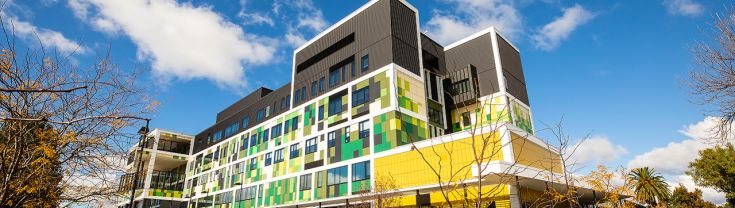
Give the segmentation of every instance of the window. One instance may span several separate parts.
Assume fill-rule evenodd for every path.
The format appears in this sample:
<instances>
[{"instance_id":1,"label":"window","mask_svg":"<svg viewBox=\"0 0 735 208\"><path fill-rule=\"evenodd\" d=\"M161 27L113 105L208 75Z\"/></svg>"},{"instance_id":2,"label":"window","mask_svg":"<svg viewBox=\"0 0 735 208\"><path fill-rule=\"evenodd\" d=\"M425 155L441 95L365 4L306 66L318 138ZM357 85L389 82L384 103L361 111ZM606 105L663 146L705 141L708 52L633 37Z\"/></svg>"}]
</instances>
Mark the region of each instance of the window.
<instances>
[{"instance_id":1,"label":"window","mask_svg":"<svg viewBox=\"0 0 735 208\"><path fill-rule=\"evenodd\" d=\"M440 110L438 110L433 108L429 108L428 113L429 117L429 121L439 124L443 124L443 112Z\"/></svg>"},{"instance_id":2,"label":"window","mask_svg":"<svg viewBox=\"0 0 735 208\"><path fill-rule=\"evenodd\" d=\"M314 80L311 84L311 95L312 97L316 97L317 95L317 82L315 81Z\"/></svg>"},{"instance_id":3,"label":"window","mask_svg":"<svg viewBox=\"0 0 735 208\"><path fill-rule=\"evenodd\" d=\"M265 156L265 166L267 166L271 165L272 161L272 153L266 153Z\"/></svg>"},{"instance_id":4,"label":"window","mask_svg":"<svg viewBox=\"0 0 735 208\"><path fill-rule=\"evenodd\" d=\"M462 120L464 126L469 126L471 121L470 114L469 112L465 112L461 114Z\"/></svg>"},{"instance_id":5,"label":"window","mask_svg":"<svg viewBox=\"0 0 735 208\"><path fill-rule=\"evenodd\" d=\"M245 150L248 146L248 136L246 135L242 135L241 138L241 142L240 146L241 144L240 150Z\"/></svg>"},{"instance_id":6,"label":"window","mask_svg":"<svg viewBox=\"0 0 735 208\"><path fill-rule=\"evenodd\" d=\"M250 121L249 117L245 117L244 119L243 117L242 127L243 129L247 129L249 127L249 123Z\"/></svg>"},{"instance_id":7,"label":"window","mask_svg":"<svg viewBox=\"0 0 735 208\"><path fill-rule=\"evenodd\" d=\"M336 69L332 69L329 73L329 87L333 87L339 84L340 78L340 74L339 68L334 68Z\"/></svg>"},{"instance_id":8,"label":"window","mask_svg":"<svg viewBox=\"0 0 735 208\"><path fill-rule=\"evenodd\" d=\"M336 144L336 131L331 131L333 132L329 132L327 136L328 136L328 147L330 147L330 148L335 146Z\"/></svg>"},{"instance_id":9,"label":"window","mask_svg":"<svg viewBox=\"0 0 735 208\"><path fill-rule=\"evenodd\" d=\"M341 68L342 82L345 82L346 80L346 70L347 66L346 65L341 67L339 68Z\"/></svg>"},{"instance_id":10,"label":"window","mask_svg":"<svg viewBox=\"0 0 735 208\"><path fill-rule=\"evenodd\" d=\"M214 142L218 141L222 139L222 131L219 131L215 132L213 136L213 140Z\"/></svg>"},{"instance_id":11,"label":"window","mask_svg":"<svg viewBox=\"0 0 735 208\"><path fill-rule=\"evenodd\" d=\"M257 167L257 161L255 157L254 157L250 159L250 168L248 169L252 170L255 170Z\"/></svg>"},{"instance_id":12,"label":"window","mask_svg":"<svg viewBox=\"0 0 735 208\"><path fill-rule=\"evenodd\" d=\"M328 186L342 184L342 183L346 183L348 182L347 173L347 166L341 166L343 167L339 167L327 170L327 184Z\"/></svg>"},{"instance_id":13,"label":"window","mask_svg":"<svg viewBox=\"0 0 735 208\"><path fill-rule=\"evenodd\" d=\"M281 135L282 131L282 124L278 123L280 124L278 124L273 127L272 126L271 133L271 138L275 138Z\"/></svg>"},{"instance_id":14,"label":"window","mask_svg":"<svg viewBox=\"0 0 735 208\"><path fill-rule=\"evenodd\" d=\"M325 172L321 171L319 172L317 172L317 187L320 188L322 187L323 179L322 179L323 177L323 173Z\"/></svg>"},{"instance_id":15,"label":"window","mask_svg":"<svg viewBox=\"0 0 735 208\"><path fill-rule=\"evenodd\" d=\"M288 157L292 159L298 157L299 157L299 144L297 143L298 144L294 144L290 146L290 157Z\"/></svg>"},{"instance_id":16,"label":"window","mask_svg":"<svg viewBox=\"0 0 735 208\"><path fill-rule=\"evenodd\" d=\"M305 85L303 88L302 86L301 93L301 99L303 99L303 101L307 101L307 93Z\"/></svg>"},{"instance_id":17,"label":"window","mask_svg":"<svg viewBox=\"0 0 735 208\"><path fill-rule=\"evenodd\" d=\"M257 134L253 133L250 138L251 138L250 141L250 146L252 147L258 144L259 142L257 138Z\"/></svg>"},{"instance_id":18,"label":"window","mask_svg":"<svg viewBox=\"0 0 735 208\"><path fill-rule=\"evenodd\" d=\"M291 127L291 123L288 119L285 123L284 121L284 134L286 134L290 132L291 130L290 125Z\"/></svg>"},{"instance_id":19,"label":"window","mask_svg":"<svg viewBox=\"0 0 735 208\"><path fill-rule=\"evenodd\" d=\"M358 163L352 165L352 181L358 181L365 180L370 178L370 165L369 161L367 161Z\"/></svg>"},{"instance_id":20,"label":"window","mask_svg":"<svg viewBox=\"0 0 735 208\"><path fill-rule=\"evenodd\" d=\"M285 97L282 97L280 101L280 107L281 111L284 111L286 109L285 105L286 105L285 101Z\"/></svg>"},{"instance_id":21,"label":"window","mask_svg":"<svg viewBox=\"0 0 735 208\"><path fill-rule=\"evenodd\" d=\"M265 117L269 117L271 113L271 106L266 106L265 111Z\"/></svg>"},{"instance_id":22,"label":"window","mask_svg":"<svg viewBox=\"0 0 735 208\"><path fill-rule=\"evenodd\" d=\"M271 109L271 114L275 116L275 114L277 110L277 101L274 101L273 105Z\"/></svg>"},{"instance_id":23,"label":"window","mask_svg":"<svg viewBox=\"0 0 735 208\"><path fill-rule=\"evenodd\" d=\"M261 109L257 111L256 116L256 122L258 122L262 121L264 117L264 113L263 109Z\"/></svg>"},{"instance_id":24,"label":"window","mask_svg":"<svg viewBox=\"0 0 735 208\"><path fill-rule=\"evenodd\" d=\"M300 93L301 95L300 90L301 89L296 89L294 95L294 103L299 103Z\"/></svg>"},{"instance_id":25,"label":"window","mask_svg":"<svg viewBox=\"0 0 735 208\"><path fill-rule=\"evenodd\" d=\"M320 92L324 92L325 91L325 87L324 82L325 78L323 77L319 79L319 90Z\"/></svg>"},{"instance_id":26,"label":"window","mask_svg":"<svg viewBox=\"0 0 735 208\"><path fill-rule=\"evenodd\" d=\"M300 191L307 190L311 189L312 184L312 180L311 178L312 174L308 174L300 176L300 189L299 189Z\"/></svg>"},{"instance_id":27,"label":"window","mask_svg":"<svg viewBox=\"0 0 735 208\"><path fill-rule=\"evenodd\" d=\"M292 131L294 131L298 129L298 121L299 121L298 117L295 117L291 119L292 125L291 123Z\"/></svg>"},{"instance_id":28,"label":"window","mask_svg":"<svg viewBox=\"0 0 735 208\"><path fill-rule=\"evenodd\" d=\"M319 105L318 114L318 120L323 120L324 118L324 107L322 104L320 107Z\"/></svg>"},{"instance_id":29,"label":"window","mask_svg":"<svg viewBox=\"0 0 735 208\"><path fill-rule=\"evenodd\" d=\"M261 137L263 142L267 142L269 138L269 129L265 129L262 133L262 136Z\"/></svg>"},{"instance_id":30,"label":"window","mask_svg":"<svg viewBox=\"0 0 735 208\"><path fill-rule=\"evenodd\" d=\"M225 129L224 133L226 138L234 134L239 130L240 126L241 125L237 122L233 124L232 124L226 128Z\"/></svg>"},{"instance_id":31,"label":"window","mask_svg":"<svg viewBox=\"0 0 735 208\"><path fill-rule=\"evenodd\" d=\"M368 55L364 55L361 59L361 70L364 71L368 70L369 68L369 57Z\"/></svg>"},{"instance_id":32,"label":"window","mask_svg":"<svg viewBox=\"0 0 735 208\"><path fill-rule=\"evenodd\" d=\"M276 164L284 161L284 157L283 152L284 154L284 148L281 148L281 149L274 151L274 162L272 163Z\"/></svg>"},{"instance_id":33,"label":"window","mask_svg":"<svg viewBox=\"0 0 735 208\"><path fill-rule=\"evenodd\" d=\"M345 143L349 143L350 141L350 127L348 126L344 128L345 142Z\"/></svg>"},{"instance_id":34,"label":"window","mask_svg":"<svg viewBox=\"0 0 735 208\"><path fill-rule=\"evenodd\" d=\"M460 94L469 92L470 87L469 84L469 79L464 79L462 80L461 80L452 84L452 91L454 95L458 95Z\"/></svg>"},{"instance_id":35,"label":"window","mask_svg":"<svg viewBox=\"0 0 735 208\"><path fill-rule=\"evenodd\" d=\"M333 99L330 98L329 103L328 112L329 110L328 115L331 116L336 115L342 112L342 101L341 97L337 97Z\"/></svg>"},{"instance_id":36,"label":"window","mask_svg":"<svg viewBox=\"0 0 735 208\"><path fill-rule=\"evenodd\" d=\"M317 138L314 138L306 140L305 149L305 154L309 154L317 151Z\"/></svg>"},{"instance_id":37,"label":"window","mask_svg":"<svg viewBox=\"0 0 735 208\"><path fill-rule=\"evenodd\" d=\"M353 92L352 97L352 107L357 106L368 102L370 98L369 91L369 86L367 86Z\"/></svg>"},{"instance_id":38,"label":"window","mask_svg":"<svg viewBox=\"0 0 735 208\"><path fill-rule=\"evenodd\" d=\"M285 107L290 108L291 96L289 95L286 96L286 103L287 101L286 105L288 105Z\"/></svg>"},{"instance_id":39,"label":"window","mask_svg":"<svg viewBox=\"0 0 735 208\"><path fill-rule=\"evenodd\" d=\"M369 125L367 120L359 123L359 137L360 139L364 139L368 138L370 133L370 129L368 125Z\"/></svg>"}]
</instances>

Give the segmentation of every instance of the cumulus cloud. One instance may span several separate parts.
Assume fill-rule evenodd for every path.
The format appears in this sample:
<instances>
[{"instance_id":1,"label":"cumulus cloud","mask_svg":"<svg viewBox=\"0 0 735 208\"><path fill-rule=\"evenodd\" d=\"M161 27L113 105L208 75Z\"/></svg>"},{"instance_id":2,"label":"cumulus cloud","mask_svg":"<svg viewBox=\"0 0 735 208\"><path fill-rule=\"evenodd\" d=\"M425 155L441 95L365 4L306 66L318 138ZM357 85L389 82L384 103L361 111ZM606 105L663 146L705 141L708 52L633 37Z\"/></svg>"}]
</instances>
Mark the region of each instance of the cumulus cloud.
<instances>
[{"instance_id":1,"label":"cumulus cloud","mask_svg":"<svg viewBox=\"0 0 735 208\"><path fill-rule=\"evenodd\" d=\"M69 39L59 32L49 29L37 27L29 22L21 20L17 17L0 11L0 16L6 17L5 27L11 29L12 27L14 34L30 44L35 44L39 43L46 49L52 48L63 53L78 53L82 54L87 52L88 50L79 43Z\"/></svg>"},{"instance_id":2,"label":"cumulus cloud","mask_svg":"<svg viewBox=\"0 0 735 208\"><path fill-rule=\"evenodd\" d=\"M537 48L549 51L557 48L562 41L567 39L577 28L593 19L595 15L577 3L575 6L563 9L563 15L555 19L551 22L543 26L538 33L531 37Z\"/></svg>"},{"instance_id":3,"label":"cumulus cloud","mask_svg":"<svg viewBox=\"0 0 735 208\"><path fill-rule=\"evenodd\" d=\"M97 30L110 32L119 30L129 37L138 47L138 59L152 62L153 74L164 80L175 78L186 80L197 78L203 78L211 80L223 87L228 86L238 88L246 87L248 83L244 73L247 66L269 63L273 59L277 45L276 41L244 32L242 28L228 21L210 7L204 6L196 6L189 3L179 3L173 0L160 0L156 1L138 0L119 1L115 0L72 0L69 4L76 16L90 22Z\"/></svg>"},{"instance_id":4,"label":"cumulus cloud","mask_svg":"<svg viewBox=\"0 0 735 208\"><path fill-rule=\"evenodd\" d=\"M692 124L686 126L679 132L690 138L677 142L671 142L664 147L656 147L649 151L636 156L633 160L629 161L628 168L649 167L653 168L665 175L672 188L680 182L692 191L695 185L690 177L683 173L688 169L688 164L699 157L698 152L704 149L713 147L715 145L707 141L714 136L713 130L717 125L719 118L713 117L707 117L702 121ZM703 191L703 197L709 201L716 203L724 203L724 195L711 188L696 187Z\"/></svg>"},{"instance_id":5,"label":"cumulus cloud","mask_svg":"<svg viewBox=\"0 0 735 208\"><path fill-rule=\"evenodd\" d=\"M600 136L594 137L585 140L580 143L577 143L577 147L576 151L572 154L570 158L572 163L576 163L582 165L595 165L618 160L622 156L628 153L627 149L620 145L614 145L607 137Z\"/></svg>"},{"instance_id":6,"label":"cumulus cloud","mask_svg":"<svg viewBox=\"0 0 735 208\"><path fill-rule=\"evenodd\" d=\"M434 11L432 16L425 26L426 31L433 39L442 44L446 45L479 31L489 27L494 26L504 35L512 39L523 32L522 18L517 8L511 0L445 0L452 5L451 12Z\"/></svg>"},{"instance_id":7,"label":"cumulus cloud","mask_svg":"<svg viewBox=\"0 0 735 208\"><path fill-rule=\"evenodd\" d=\"M666 8L668 13L672 15L687 16L697 16L703 13L704 9L702 5L698 3L693 0L663 0L663 4Z\"/></svg>"}]
</instances>

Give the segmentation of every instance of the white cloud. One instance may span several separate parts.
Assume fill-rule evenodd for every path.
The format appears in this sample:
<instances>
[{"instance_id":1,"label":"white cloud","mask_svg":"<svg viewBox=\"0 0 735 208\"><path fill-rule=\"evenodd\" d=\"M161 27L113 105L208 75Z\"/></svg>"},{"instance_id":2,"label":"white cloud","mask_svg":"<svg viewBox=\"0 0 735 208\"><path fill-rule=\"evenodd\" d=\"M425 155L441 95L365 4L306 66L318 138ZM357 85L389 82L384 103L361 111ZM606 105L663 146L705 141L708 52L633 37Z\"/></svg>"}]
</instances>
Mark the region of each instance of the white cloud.
<instances>
[{"instance_id":1,"label":"white cloud","mask_svg":"<svg viewBox=\"0 0 735 208\"><path fill-rule=\"evenodd\" d=\"M668 13L672 15L689 16L697 16L703 13L704 9L702 5L698 3L693 0L663 0L663 4L666 8Z\"/></svg>"},{"instance_id":2,"label":"white cloud","mask_svg":"<svg viewBox=\"0 0 735 208\"><path fill-rule=\"evenodd\" d=\"M221 86L228 86L238 88L245 87L248 83L244 74L245 66L249 66L267 63L273 59L277 45L276 41L246 33L238 26L228 21L210 7L204 6L195 6L190 3L178 3L173 0L158 0L154 1L140 0L119 1L115 0L75 0L70 2L69 7L73 9L78 17L84 18L89 17L94 27L101 31L113 31L117 28L131 38L138 48L138 59L152 62L153 74L164 80L175 78L186 80L196 78L205 78L214 81Z\"/></svg>"},{"instance_id":3,"label":"white cloud","mask_svg":"<svg viewBox=\"0 0 735 208\"><path fill-rule=\"evenodd\" d=\"M715 145L707 141L714 135L712 129L717 127L718 118L712 117L707 117L702 121L686 126L679 132L690 138L679 142L670 142L666 147L658 147L637 156L628 163L628 168L649 167L653 168L662 173L668 180L673 189L680 182L692 191L695 185L690 177L684 174L688 167L689 163L699 158L699 151L704 149L713 147ZM703 191L703 195L706 200L715 203L720 203L724 202L724 195L710 188L696 187Z\"/></svg>"},{"instance_id":4,"label":"white cloud","mask_svg":"<svg viewBox=\"0 0 735 208\"><path fill-rule=\"evenodd\" d=\"M274 20L268 15L264 13L258 12L254 12L248 11L246 10L248 1L246 0L240 0L240 4L241 8L237 15L241 20L242 18L242 23L245 25L251 25L266 24L270 26L274 26L275 24Z\"/></svg>"},{"instance_id":5,"label":"white cloud","mask_svg":"<svg viewBox=\"0 0 735 208\"><path fill-rule=\"evenodd\" d=\"M617 160L622 156L628 153L627 149L620 145L615 145L606 137L602 137L598 136L587 139L578 144L576 151L572 154L570 159L572 163L577 163L581 165L595 165L607 162L611 162Z\"/></svg>"},{"instance_id":6,"label":"white cloud","mask_svg":"<svg viewBox=\"0 0 735 208\"><path fill-rule=\"evenodd\" d=\"M536 46L541 49L549 51L557 48L562 41L567 39L570 35L573 32L580 26L588 22L593 19L595 15L577 3L575 6L563 9L563 15L555 19L551 22L547 24L536 34L531 37Z\"/></svg>"},{"instance_id":7,"label":"white cloud","mask_svg":"<svg viewBox=\"0 0 735 208\"><path fill-rule=\"evenodd\" d=\"M479 31L492 26L496 27L502 34L512 39L523 32L522 17L512 1L508 0L445 0L452 5L451 13L439 11L435 11L431 18L425 25L426 31L433 39L442 44L446 45Z\"/></svg>"},{"instance_id":8,"label":"white cloud","mask_svg":"<svg viewBox=\"0 0 735 208\"><path fill-rule=\"evenodd\" d=\"M285 37L287 42L290 45L295 48L300 46L307 42L307 40L302 36L304 35L292 32L288 32Z\"/></svg>"},{"instance_id":9,"label":"white cloud","mask_svg":"<svg viewBox=\"0 0 735 208\"><path fill-rule=\"evenodd\" d=\"M21 38L30 44L35 44L40 43L45 49L53 48L63 53L78 53L82 54L87 52L88 50L79 43L69 39L60 32L44 28L40 28L28 22L20 20L15 16L10 15L0 11L0 15L7 19L5 23L6 28L14 30L15 35Z\"/></svg>"}]
</instances>

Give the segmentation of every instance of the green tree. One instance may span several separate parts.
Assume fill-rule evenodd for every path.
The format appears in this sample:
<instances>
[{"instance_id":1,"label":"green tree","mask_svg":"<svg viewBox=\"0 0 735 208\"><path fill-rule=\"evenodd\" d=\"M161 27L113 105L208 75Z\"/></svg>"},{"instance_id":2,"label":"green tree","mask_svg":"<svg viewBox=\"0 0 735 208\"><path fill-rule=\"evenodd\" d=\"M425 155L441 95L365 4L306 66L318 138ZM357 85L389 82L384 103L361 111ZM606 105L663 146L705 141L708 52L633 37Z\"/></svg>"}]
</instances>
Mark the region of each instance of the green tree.
<instances>
[{"instance_id":1,"label":"green tree","mask_svg":"<svg viewBox=\"0 0 735 208\"><path fill-rule=\"evenodd\" d=\"M665 181L664 177L662 176L653 169L648 167L643 167L641 168L637 168L632 170L629 176L633 183L634 191L636 195L637 200L654 206L658 204L658 202L664 201L670 196L668 185Z\"/></svg>"},{"instance_id":2,"label":"green tree","mask_svg":"<svg viewBox=\"0 0 735 208\"><path fill-rule=\"evenodd\" d=\"M700 158L689 164L690 170L685 173L691 176L696 184L701 186L713 188L726 194L726 199L729 204L735 204L735 149L732 144L727 144L725 147L717 146L713 148L706 149L699 152Z\"/></svg>"},{"instance_id":3,"label":"green tree","mask_svg":"<svg viewBox=\"0 0 735 208\"><path fill-rule=\"evenodd\" d=\"M669 198L667 202L668 207L673 208L687 208L691 207L710 208L715 208L715 205L702 199L702 191L696 188L693 192L689 192L683 185L679 184L674 190L672 194Z\"/></svg>"}]
</instances>

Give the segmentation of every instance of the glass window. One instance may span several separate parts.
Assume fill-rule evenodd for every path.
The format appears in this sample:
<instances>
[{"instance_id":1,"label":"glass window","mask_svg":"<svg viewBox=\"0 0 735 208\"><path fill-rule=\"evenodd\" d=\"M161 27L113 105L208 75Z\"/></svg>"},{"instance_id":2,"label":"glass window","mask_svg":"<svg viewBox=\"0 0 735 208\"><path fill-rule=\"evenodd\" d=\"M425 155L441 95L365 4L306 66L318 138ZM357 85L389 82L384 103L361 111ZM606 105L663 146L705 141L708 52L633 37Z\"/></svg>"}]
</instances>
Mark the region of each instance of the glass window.
<instances>
[{"instance_id":1,"label":"glass window","mask_svg":"<svg viewBox=\"0 0 735 208\"><path fill-rule=\"evenodd\" d=\"M296 89L294 95L294 103L299 103L300 93L301 95L300 90L301 89Z\"/></svg>"},{"instance_id":2,"label":"glass window","mask_svg":"<svg viewBox=\"0 0 735 208\"><path fill-rule=\"evenodd\" d=\"M262 135L261 137L263 142L267 142L269 138L269 129L265 129L264 131L263 129Z\"/></svg>"},{"instance_id":3,"label":"glass window","mask_svg":"<svg viewBox=\"0 0 735 208\"><path fill-rule=\"evenodd\" d=\"M317 171L317 187L320 188L322 187L323 179L324 172L323 171L319 171L318 173Z\"/></svg>"},{"instance_id":4,"label":"glass window","mask_svg":"<svg viewBox=\"0 0 735 208\"><path fill-rule=\"evenodd\" d=\"M301 99L303 99L303 101L307 101L307 92L305 87L306 86L302 87L301 92Z\"/></svg>"},{"instance_id":5,"label":"glass window","mask_svg":"<svg viewBox=\"0 0 735 208\"><path fill-rule=\"evenodd\" d=\"M286 104L285 101L285 97L282 97L280 101L280 107L281 111L284 111L286 109L285 104Z\"/></svg>"},{"instance_id":6,"label":"glass window","mask_svg":"<svg viewBox=\"0 0 735 208\"><path fill-rule=\"evenodd\" d=\"M266 153L265 156L265 166L267 166L271 165L272 161L272 153Z\"/></svg>"},{"instance_id":7,"label":"glass window","mask_svg":"<svg viewBox=\"0 0 735 208\"><path fill-rule=\"evenodd\" d=\"M319 105L318 114L318 120L323 120L324 118L324 107L322 104L320 107Z\"/></svg>"},{"instance_id":8,"label":"glass window","mask_svg":"<svg viewBox=\"0 0 735 208\"><path fill-rule=\"evenodd\" d=\"M327 184L328 186L332 185L336 185L349 182L348 181L347 170L347 166L341 166L343 167L339 167L327 170Z\"/></svg>"},{"instance_id":9,"label":"glass window","mask_svg":"<svg viewBox=\"0 0 735 208\"><path fill-rule=\"evenodd\" d=\"M340 67L341 71L342 78L342 82L345 82L346 80L346 71L347 65Z\"/></svg>"},{"instance_id":10,"label":"glass window","mask_svg":"<svg viewBox=\"0 0 735 208\"><path fill-rule=\"evenodd\" d=\"M334 147L336 144L335 139L336 141L336 131L333 131L328 133L328 147Z\"/></svg>"},{"instance_id":11,"label":"glass window","mask_svg":"<svg viewBox=\"0 0 735 208\"><path fill-rule=\"evenodd\" d=\"M243 129L247 129L249 127L249 123L250 121L249 117L245 117L244 119L243 117L242 127Z\"/></svg>"},{"instance_id":12,"label":"glass window","mask_svg":"<svg viewBox=\"0 0 735 208\"><path fill-rule=\"evenodd\" d=\"M274 164L276 164L284 161L284 148L281 148L281 149L274 151Z\"/></svg>"},{"instance_id":13,"label":"glass window","mask_svg":"<svg viewBox=\"0 0 735 208\"><path fill-rule=\"evenodd\" d=\"M300 191L307 190L311 189L312 183L311 174L308 174L300 176Z\"/></svg>"},{"instance_id":14,"label":"glass window","mask_svg":"<svg viewBox=\"0 0 735 208\"><path fill-rule=\"evenodd\" d=\"M340 78L339 72L340 74L339 68L334 68L336 69L332 69L329 73L329 86L332 87L337 86L335 85L339 84Z\"/></svg>"},{"instance_id":15,"label":"glass window","mask_svg":"<svg viewBox=\"0 0 735 208\"><path fill-rule=\"evenodd\" d=\"M254 157L250 159L250 168L248 169L252 170L255 170L257 167L257 161L255 157Z\"/></svg>"},{"instance_id":16,"label":"glass window","mask_svg":"<svg viewBox=\"0 0 735 208\"><path fill-rule=\"evenodd\" d=\"M369 137L370 132L369 123L368 125L368 120L367 120L359 123L359 135L360 139L365 139Z\"/></svg>"},{"instance_id":17,"label":"glass window","mask_svg":"<svg viewBox=\"0 0 735 208\"><path fill-rule=\"evenodd\" d=\"M350 127L348 126L344 128L345 142L345 143L349 143L350 141Z\"/></svg>"},{"instance_id":18,"label":"glass window","mask_svg":"<svg viewBox=\"0 0 735 208\"><path fill-rule=\"evenodd\" d=\"M285 107L289 108L290 107L291 97L292 96L288 95L286 97L286 103L287 101L286 105L288 105Z\"/></svg>"},{"instance_id":19,"label":"glass window","mask_svg":"<svg viewBox=\"0 0 735 208\"><path fill-rule=\"evenodd\" d=\"M222 131L219 131L215 132L213 136L213 140L214 142L218 141L222 139Z\"/></svg>"},{"instance_id":20,"label":"glass window","mask_svg":"<svg viewBox=\"0 0 735 208\"><path fill-rule=\"evenodd\" d=\"M245 150L248 146L248 136L244 134L242 136L241 134L241 138L240 145L241 145L240 150Z\"/></svg>"},{"instance_id":21,"label":"glass window","mask_svg":"<svg viewBox=\"0 0 735 208\"><path fill-rule=\"evenodd\" d=\"M354 77L356 76L356 66L354 61L352 62L351 63L351 68L350 66L351 70L351 76Z\"/></svg>"},{"instance_id":22,"label":"glass window","mask_svg":"<svg viewBox=\"0 0 735 208\"><path fill-rule=\"evenodd\" d=\"M299 118L297 117L295 117L291 119L292 125L291 123L292 131L294 131L298 129L298 124Z\"/></svg>"},{"instance_id":23,"label":"glass window","mask_svg":"<svg viewBox=\"0 0 735 208\"><path fill-rule=\"evenodd\" d=\"M469 126L471 124L470 113L468 112L464 112L461 114L463 125L465 126Z\"/></svg>"},{"instance_id":24,"label":"glass window","mask_svg":"<svg viewBox=\"0 0 735 208\"><path fill-rule=\"evenodd\" d=\"M358 163L352 165L352 181L356 181L365 180L370 178L370 166L369 161L367 161Z\"/></svg>"},{"instance_id":25,"label":"glass window","mask_svg":"<svg viewBox=\"0 0 735 208\"><path fill-rule=\"evenodd\" d=\"M259 122L263 120L264 116L264 111L265 110L261 109L257 111L256 116L256 122Z\"/></svg>"},{"instance_id":26,"label":"glass window","mask_svg":"<svg viewBox=\"0 0 735 208\"><path fill-rule=\"evenodd\" d=\"M284 134L286 134L290 132L291 130L290 125L291 127L291 123L288 119L285 123L284 121Z\"/></svg>"},{"instance_id":27,"label":"glass window","mask_svg":"<svg viewBox=\"0 0 735 208\"><path fill-rule=\"evenodd\" d=\"M369 86L367 86L353 92L352 99L352 107L357 106L368 102L370 98L369 91Z\"/></svg>"},{"instance_id":28,"label":"glass window","mask_svg":"<svg viewBox=\"0 0 735 208\"><path fill-rule=\"evenodd\" d=\"M317 95L317 82L315 81L314 80L311 84L311 95L312 97L316 97Z\"/></svg>"},{"instance_id":29,"label":"glass window","mask_svg":"<svg viewBox=\"0 0 735 208\"><path fill-rule=\"evenodd\" d=\"M299 157L299 144L297 143L290 146L290 157L288 157L292 159L298 157Z\"/></svg>"},{"instance_id":30,"label":"glass window","mask_svg":"<svg viewBox=\"0 0 735 208\"><path fill-rule=\"evenodd\" d=\"M308 140L307 139L305 146L305 154L309 154L317 151L317 138L313 138Z\"/></svg>"},{"instance_id":31,"label":"glass window","mask_svg":"<svg viewBox=\"0 0 735 208\"><path fill-rule=\"evenodd\" d=\"M227 127L224 132L226 138L234 134L238 131L240 127L240 123L238 122L236 122Z\"/></svg>"},{"instance_id":32,"label":"glass window","mask_svg":"<svg viewBox=\"0 0 735 208\"><path fill-rule=\"evenodd\" d=\"M361 70L364 71L368 70L369 68L369 57L368 55L364 55L361 59Z\"/></svg>"},{"instance_id":33,"label":"glass window","mask_svg":"<svg viewBox=\"0 0 735 208\"><path fill-rule=\"evenodd\" d=\"M320 92L324 92L325 91L325 87L324 83L325 79L326 78L322 77L319 80L319 90Z\"/></svg>"},{"instance_id":34,"label":"glass window","mask_svg":"<svg viewBox=\"0 0 735 208\"><path fill-rule=\"evenodd\" d=\"M282 124L278 123L280 124L278 124L273 127L272 126L271 133L271 138L275 138L281 135L282 131Z\"/></svg>"},{"instance_id":35,"label":"glass window","mask_svg":"<svg viewBox=\"0 0 735 208\"><path fill-rule=\"evenodd\" d=\"M250 145L251 147L257 145L259 143L257 139L257 134L253 133L250 138L251 138L250 141Z\"/></svg>"},{"instance_id":36,"label":"glass window","mask_svg":"<svg viewBox=\"0 0 735 208\"><path fill-rule=\"evenodd\" d=\"M342 101L341 97L338 97L334 99L330 99L329 102L328 115L331 116L336 115L342 112Z\"/></svg>"}]
</instances>

